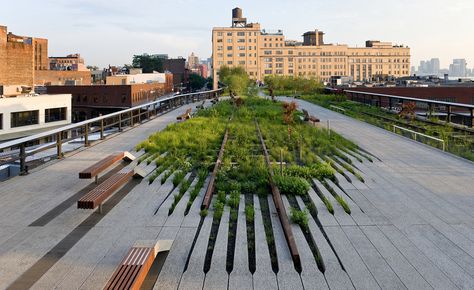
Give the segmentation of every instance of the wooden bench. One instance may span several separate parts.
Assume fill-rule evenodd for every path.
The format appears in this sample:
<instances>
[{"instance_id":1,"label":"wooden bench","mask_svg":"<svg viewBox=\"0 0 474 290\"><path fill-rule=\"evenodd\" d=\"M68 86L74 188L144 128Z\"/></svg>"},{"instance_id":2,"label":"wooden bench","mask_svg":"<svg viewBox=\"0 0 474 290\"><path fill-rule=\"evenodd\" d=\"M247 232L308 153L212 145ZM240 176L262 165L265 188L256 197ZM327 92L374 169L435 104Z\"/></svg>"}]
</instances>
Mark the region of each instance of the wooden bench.
<instances>
[{"instance_id":1,"label":"wooden bench","mask_svg":"<svg viewBox=\"0 0 474 290\"><path fill-rule=\"evenodd\" d=\"M77 207L80 209L94 209L99 207L99 212L102 213L102 206L103 202L109 198L115 191L128 182L133 176L137 176L143 178L146 174L138 169L123 169L116 173L87 193L78 200Z\"/></svg>"},{"instance_id":2,"label":"wooden bench","mask_svg":"<svg viewBox=\"0 0 474 290\"><path fill-rule=\"evenodd\" d=\"M137 241L120 263L104 288L105 290L134 289L139 290L152 266L155 259L159 252L164 252L169 251L173 242L172 240L163 240L158 242L152 241Z\"/></svg>"},{"instance_id":3,"label":"wooden bench","mask_svg":"<svg viewBox=\"0 0 474 290\"><path fill-rule=\"evenodd\" d=\"M132 161L136 158L128 152L119 152L110 155L92 165L79 173L79 179L88 179L95 178L96 185L98 181L98 175L105 170L120 160Z\"/></svg>"},{"instance_id":4,"label":"wooden bench","mask_svg":"<svg viewBox=\"0 0 474 290\"><path fill-rule=\"evenodd\" d=\"M191 118L191 114L192 110L191 108L188 108L185 113L182 113L184 114L178 116L177 119L178 120L186 120Z\"/></svg>"},{"instance_id":5,"label":"wooden bench","mask_svg":"<svg viewBox=\"0 0 474 290\"><path fill-rule=\"evenodd\" d=\"M304 119L304 121L314 124L320 122L320 119L316 118L316 117L309 114L307 110L303 109Z\"/></svg>"},{"instance_id":6,"label":"wooden bench","mask_svg":"<svg viewBox=\"0 0 474 290\"><path fill-rule=\"evenodd\" d=\"M203 100L201 104L196 106L197 109L204 109L205 99L204 102Z\"/></svg>"}]
</instances>

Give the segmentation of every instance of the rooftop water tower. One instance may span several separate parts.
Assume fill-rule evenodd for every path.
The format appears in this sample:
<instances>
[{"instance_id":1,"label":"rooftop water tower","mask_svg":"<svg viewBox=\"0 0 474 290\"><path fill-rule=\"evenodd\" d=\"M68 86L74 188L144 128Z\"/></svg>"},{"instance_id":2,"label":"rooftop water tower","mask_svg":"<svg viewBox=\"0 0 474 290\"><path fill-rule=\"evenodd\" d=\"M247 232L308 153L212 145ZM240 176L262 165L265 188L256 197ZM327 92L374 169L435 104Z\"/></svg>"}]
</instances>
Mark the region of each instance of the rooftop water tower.
<instances>
[{"instance_id":1,"label":"rooftop water tower","mask_svg":"<svg viewBox=\"0 0 474 290\"><path fill-rule=\"evenodd\" d=\"M247 23L247 19L245 18L243 18L243 10L237 7L232 10L232 27L245 27Z\"/></svg>"}]
</instances>

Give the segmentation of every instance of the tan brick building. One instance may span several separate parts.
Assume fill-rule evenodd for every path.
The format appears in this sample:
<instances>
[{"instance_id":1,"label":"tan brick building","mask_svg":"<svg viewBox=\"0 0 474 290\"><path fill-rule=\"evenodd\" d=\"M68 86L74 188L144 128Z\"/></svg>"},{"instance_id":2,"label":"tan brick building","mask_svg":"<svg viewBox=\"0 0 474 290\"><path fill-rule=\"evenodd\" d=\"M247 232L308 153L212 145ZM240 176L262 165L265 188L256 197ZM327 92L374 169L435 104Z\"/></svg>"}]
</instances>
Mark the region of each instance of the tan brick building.
<instances>
[{"instance_id":1,"label":"tan brick building","mask_svg":"<svg viewBox=\"0 0 474 290\"><path fill-rule=\"evenodd\" d=\"M35 70L46 70L49 68L48 59L48 39L19 36L7 32L7 26L0 26L0 84L7 85L19 85L34 86L34 80Z\"/></svg>"},{"instance_id":2,"label":"tan brick building","mask_svg":"<svg viewBox=\"0 0 474 290\"><path fill-rule=\"evenodd\" d=\"M366 41L365 47L350 47L346 45L324 43L324 33L318 30L307 32L303 35L303 42L286 40L281 30L273 32L262 30L259 23L247 23L247 19L242 17L242 10L238 8L233 10L232 27L215 27L212 32L213 60L213 76L215 81L214 85L217 85L219 67L224 66L234 67L240 66L245 68L251 78L262 81L266 75L285 75L317 78L322 81L329 81L331 76L352 76L355 81L370 81L392 77L408 76L410 72L410 48L393 44L388 42Z\"/></svg>"},{"instance_id":3,"label":"tan brick building","mask_svg":"<svg viewBox=\"0 0 474 290\"><path fill-rule=\"evenodd\" d=\"M84 62L80 55L70 55L64 58L69 61L76 59L77 63L70 65L81 69L67 70L50 70L50 60L48 57L48 39L19 36L7 32L7 26L0 26L0 85L19 85L33 87L36 85L63 85L71 82L76 84L87 85L91 84L91 74L89 70L85 69ZM58 58L52 58L56 65Z\"/></svg>"}]
</instances>

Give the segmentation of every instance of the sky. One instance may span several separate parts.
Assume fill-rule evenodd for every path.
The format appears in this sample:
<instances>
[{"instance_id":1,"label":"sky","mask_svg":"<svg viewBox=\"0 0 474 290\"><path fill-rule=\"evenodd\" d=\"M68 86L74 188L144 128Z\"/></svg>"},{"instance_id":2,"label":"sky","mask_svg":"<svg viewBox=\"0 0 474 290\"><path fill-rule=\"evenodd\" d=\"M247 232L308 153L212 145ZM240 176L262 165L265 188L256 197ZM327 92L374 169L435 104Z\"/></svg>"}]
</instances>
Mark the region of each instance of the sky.
<instances>
[{"instance_id":1,"label":"sky","mask_svg":"<svg viewBox=\"0 0 474 290\"><path fill-rule=\"evenodd\" d=\"M399 0L390 2L377 0L295 0L291 1L273 0L244 0L240 1L226 0L135 0L131 1L113 0L17 0L1 6L0 25L8 25L8 30L19 35L49 38L49 56L62 56L73 53L80 53L85 59L86 64L101 66L130 64L134 54L146 54L165 53L173 57L181 56L186 57L194 52L201 58L211 57L211 31L213 27L226 27L231 25L231 10L235 7L240 7L248 21L261 23L263 30L282 29L287 39L302 40L301 35L307 31L317 29L325 32L325 42L364 46L366 40L372 39L407 45L411 48L412 65L418 66L420 60L440 57L441 67L448 67L454 58L466 58L470 69L474 67L474 33L473 0Z\"/></svg>"}]
</instances>

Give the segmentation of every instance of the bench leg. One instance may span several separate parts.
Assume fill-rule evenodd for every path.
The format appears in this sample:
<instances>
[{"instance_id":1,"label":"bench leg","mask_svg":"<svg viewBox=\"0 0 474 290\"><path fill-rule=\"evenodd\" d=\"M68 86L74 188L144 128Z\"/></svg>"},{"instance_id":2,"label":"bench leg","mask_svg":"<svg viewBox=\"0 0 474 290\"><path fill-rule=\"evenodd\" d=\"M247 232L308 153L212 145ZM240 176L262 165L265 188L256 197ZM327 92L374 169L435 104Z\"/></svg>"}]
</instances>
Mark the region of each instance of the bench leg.
<instances>
[{"instance_id":1,"label":"bench leg","mask_svg":"<svg viewBox=\"0 0 474 290\"><path fill-rule=\"evenodd\" d=\"M101 213L102 215L102 204L100 204L98 210L100 215Z\"/></svg>"},{"instance_id":2,"label":"bench leg","mask_svg":"<svg viewBox=\"0 0 474 290\"><path fill-rule=\"evenodd\" d=\"M98 175L96 175L95 178L95 183L97 186L98 182Z\"/></svg>"}]
</instances>

